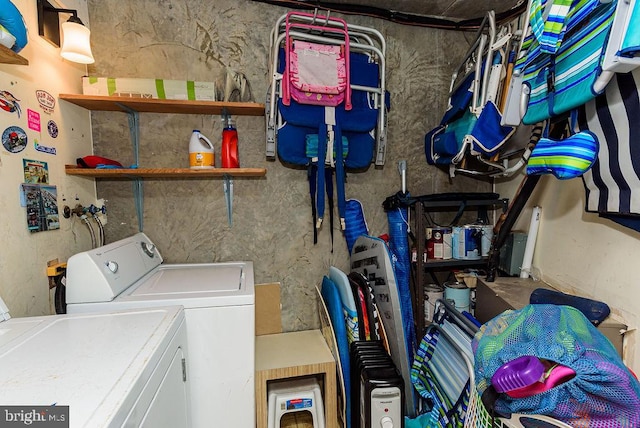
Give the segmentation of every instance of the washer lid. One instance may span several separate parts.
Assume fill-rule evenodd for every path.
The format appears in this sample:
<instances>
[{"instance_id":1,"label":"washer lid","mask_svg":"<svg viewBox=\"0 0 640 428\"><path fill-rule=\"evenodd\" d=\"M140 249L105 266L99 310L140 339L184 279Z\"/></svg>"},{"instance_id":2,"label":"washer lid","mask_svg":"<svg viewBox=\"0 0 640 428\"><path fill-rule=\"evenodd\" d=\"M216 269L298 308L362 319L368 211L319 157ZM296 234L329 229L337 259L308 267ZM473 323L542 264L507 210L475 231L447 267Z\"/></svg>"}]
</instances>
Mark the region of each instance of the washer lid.
<instances>
[{"instance_id":1,"label":"washer lid","mask_svg":"<svg viewBox=\"0 0 640 428\"><path fill-rule=\"evenodd\" d=\"M120 301L137 300L166 300L166 304L178 304L188 307L201 307L254 304L254 296L253 269L251 262L229 262L227 263L188 264L172 264L160 265L149 274L142 278L124 294L115 299Z\"/></svg>"}]
</instances>

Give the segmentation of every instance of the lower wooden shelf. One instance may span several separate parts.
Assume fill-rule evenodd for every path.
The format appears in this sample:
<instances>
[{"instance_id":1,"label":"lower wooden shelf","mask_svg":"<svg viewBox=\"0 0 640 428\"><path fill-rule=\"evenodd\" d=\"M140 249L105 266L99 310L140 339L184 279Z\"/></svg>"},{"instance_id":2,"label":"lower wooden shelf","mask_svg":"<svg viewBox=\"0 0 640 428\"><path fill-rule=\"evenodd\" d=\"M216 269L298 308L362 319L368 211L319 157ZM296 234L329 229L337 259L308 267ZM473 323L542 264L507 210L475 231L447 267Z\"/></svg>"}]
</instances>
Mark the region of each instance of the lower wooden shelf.
<instances>
[{"instance_id":1,"label":"lower wooden shelf","mask_svg":"<svg viewBox=\"0 0 640 428\"><path fill-rule=\"evenodd\" d=\"M83 168L79 168L74 165L65 165L65 171L67 175L82 176L96 178L119 179L142 178L221 178L225 176L240 177L262 177L266 175L266 168L224 168L202 169L178 168L107 168L103 169Z\"/></svg>"}]
</instances>

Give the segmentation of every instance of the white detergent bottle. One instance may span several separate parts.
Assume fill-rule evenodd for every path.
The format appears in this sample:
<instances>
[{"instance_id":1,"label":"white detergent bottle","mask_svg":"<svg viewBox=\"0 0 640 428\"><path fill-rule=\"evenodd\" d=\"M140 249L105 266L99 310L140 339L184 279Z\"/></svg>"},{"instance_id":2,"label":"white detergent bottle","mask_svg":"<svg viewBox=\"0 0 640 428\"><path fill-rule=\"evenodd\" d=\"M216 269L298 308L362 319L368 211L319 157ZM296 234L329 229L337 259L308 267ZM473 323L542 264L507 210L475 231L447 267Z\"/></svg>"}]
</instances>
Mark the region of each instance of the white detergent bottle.
<instances>
[{"instance_id":1,"label":"white detergent bottle","mask_svg":"<svg viewBox=\"0 0 640 428\"><path fill-rule=\"evenodd\" d=\"M189 153L190 169L210 169L215 167L214 146L208 138L201 134L199 130L193 130L190 140L189 147Z\"/></svg>"}]
</instances>

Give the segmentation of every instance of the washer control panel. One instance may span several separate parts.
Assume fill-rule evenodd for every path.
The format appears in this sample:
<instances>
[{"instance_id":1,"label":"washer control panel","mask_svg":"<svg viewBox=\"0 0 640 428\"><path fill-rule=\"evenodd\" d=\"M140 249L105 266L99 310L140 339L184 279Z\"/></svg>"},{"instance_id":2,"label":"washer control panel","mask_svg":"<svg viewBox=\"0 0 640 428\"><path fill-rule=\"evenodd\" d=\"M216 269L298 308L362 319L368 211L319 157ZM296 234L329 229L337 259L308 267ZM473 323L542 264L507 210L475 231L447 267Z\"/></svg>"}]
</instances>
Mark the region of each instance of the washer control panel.
<instances>
[{"instance_id":1,"label":"washer control panel","mask_svg":"<svg viewBox=\"0 0 640 428\"><path fill-rule=\"evenodd\" d=\"M76 254L69 258L67 265L66 303L78 303L107 302L112 300L130 286L161 264L163 260L156 247L144 233L139 233L130 237L91 250Z\"/></svg>"}]
</instances>

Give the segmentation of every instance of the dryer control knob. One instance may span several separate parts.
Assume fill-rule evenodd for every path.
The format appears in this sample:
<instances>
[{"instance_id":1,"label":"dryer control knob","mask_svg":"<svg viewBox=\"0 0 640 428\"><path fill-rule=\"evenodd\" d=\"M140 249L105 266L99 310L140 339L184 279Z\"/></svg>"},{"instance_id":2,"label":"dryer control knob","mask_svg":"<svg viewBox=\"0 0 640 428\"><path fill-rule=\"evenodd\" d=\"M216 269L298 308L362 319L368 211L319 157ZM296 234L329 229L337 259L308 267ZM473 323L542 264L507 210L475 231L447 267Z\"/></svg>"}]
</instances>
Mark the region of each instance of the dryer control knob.
<instances>
[{"instance_id":1,"label":"dryer control knob","mask_svg":"<svg viewBox=\"0 0 640 428\"><path fill-rule=\"evenodd\" d=\"M380 420L380 424L381 428L394 428L393 420L390 417L386 416Z\"/></svg>"},{"instance_id":2,"label":"dryer control knob","mask_svg":"<svg viewBox=\"0 0 640 428\"><path fill-rule=\"evenodd\" d=\"M105 263L105 264L109 271L113 272L111 273L116 273L118 269L118 264L114 261L109 261Z\"/></svg>"}]
</instances>

